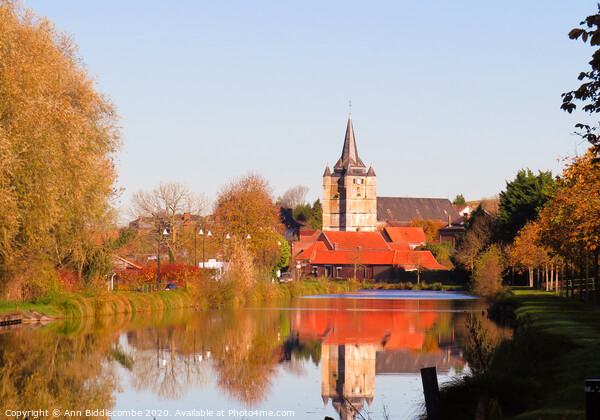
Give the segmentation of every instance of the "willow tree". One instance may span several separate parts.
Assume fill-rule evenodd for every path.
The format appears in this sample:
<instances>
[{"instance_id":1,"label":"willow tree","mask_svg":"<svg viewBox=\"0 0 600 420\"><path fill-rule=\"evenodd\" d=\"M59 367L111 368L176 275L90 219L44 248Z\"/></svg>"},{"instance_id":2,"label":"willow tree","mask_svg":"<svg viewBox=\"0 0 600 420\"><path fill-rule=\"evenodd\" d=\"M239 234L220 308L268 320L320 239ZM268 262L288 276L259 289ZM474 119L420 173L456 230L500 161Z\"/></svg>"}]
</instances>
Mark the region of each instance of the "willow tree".
<instances>
[{"instance_id":1,"label":"willow tree","mask_svg":"<svg viewBox=\"0 0 600 420\"><path fill-rule=\"evenodd\" d=\"M32 281L43 289L44 278L52 277L53 268L69 267L84 275L94 267L106 268L100 232L112 218L110 202L115 192L113 184L117 176L113 154L121 147L116 111L108 99L97 91L80 58L76 46L68 35L57 31L51 22L22 7L18 1L0 0L0 157L0 274L5 293L16 297L28 288L27 283Z\"/></svg>"}]
</instances>

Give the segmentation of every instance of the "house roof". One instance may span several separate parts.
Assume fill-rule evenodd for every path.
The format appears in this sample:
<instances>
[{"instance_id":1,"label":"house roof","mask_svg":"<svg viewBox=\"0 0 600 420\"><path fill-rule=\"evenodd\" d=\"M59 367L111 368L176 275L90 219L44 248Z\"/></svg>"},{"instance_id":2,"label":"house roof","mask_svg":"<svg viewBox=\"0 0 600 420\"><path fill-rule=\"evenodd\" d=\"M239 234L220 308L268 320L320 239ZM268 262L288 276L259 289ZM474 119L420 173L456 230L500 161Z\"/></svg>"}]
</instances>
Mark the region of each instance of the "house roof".
<instances>
[{"instance_id":1,"label":"house roof","mask_svg":"<svg viewBox=\"0 0 600 420\"><path fill-rule=\"evenodd\" d=\"M366 265L385 265L401 267L406 270L414 270L420 267L426 270L447 270L447 268L438 263L433 255L428 251L418 251L404 250L400 251L390 250L330 250L325 248L323 242L318 242L300 254L297 258L301 260L307 260L310 264L317 265L351 265L355 264Z\"/></svg>"},{"instance_id":2,"label":"house roof","mask_svg":"<svg viewBox=\"0 0 600 420\"><path fill-rule=\"evenodd\" d=\"M361 248L361 249L380 250L389 250L390 248L381 233L377 232L365 232L343 231L327 231L322 233L318 240L321 240L327 243L329 249L340 249L355 250Z\"/></svg>"},{"instance_id":3,"label":"house roof","mask_svg":"<svg viewBox=\"0 0 600 420\"><path fill-rule=\"evenodd\" d=\"M395 251L410 251L411 249L411 245L408 243L399 242L393 243L395 242L391 242L387 244L390 248L391 249Z\"/></svg>"},{"instance_id":4,"label":"house roof","mask_svg":"<svg viewBox=\"0 0 600 420\"><path fill-rule=\"evenodd\" d=\"M315 258L317 250L318 251L326 251L328 250L326 246L323 242L314 242L313 244L309 246L298 254L296 258L302 260L311 260Z\"/></svg>"},{"instance_id":5,"label":"house roof","mask_svg":"<svg viewBox=\"0 0 600 420\"><path fill-rule=\"evenodd\" d=\"M351 265L355 264L368 265L392 265L394 260L394 255L395 251L389 250L364 251L358 250L325 250L319 249L315 251L314 256L310 261L311 264L318 265L328 264L343 265Z\"/></svg>"},{"instance_id":6,"label":"house roof","mask_svg":"<svg viewBox=\"0 0 600 420\"><path fill-rule=\"evenodd\" d=\"M114 255L114 258L119 261L123 262L126 266L137 269L141 269L143 268L141 265L137 264L136 263L119 256L120 255Z\"/></svg>"},{"instance_id":7,"label":"house roof","mask_svg":"<svg viewBox=\"0 0 600 420\"><path fill-rule=\"evenodd\" d=\"M439 220L445 222L449 220L454 220L460 217L456 209L448 199L438 198L423 198L401 197L377 197L377 217L378 221L387 221L410 222L417 219L434 220Z\"/></svg>"},{"instance_id":8,"label":"house roof","mask_svg":"<svg viewBox=\"0 0 600 420\"><path fill-rule=\"evenodd\" d=\"M447 270L446 267L438 263L433 255L430 251L422 250L424 251L397 251L395 252L393 264L396 266L400 266L407 270L413 270L418 268L418 266L427 270Z\"/></svg>"},{"instance_id":9,"label":"house roof","mask_svg":"<svg viewBox=\"0 0 600 420\"><path fill-rule=\"evenodd\" d=\"M426 237L424 231L421 227L391 227L387 226L389 227L385 227L385 231L390 238L392 242L409 243L426 243Z\"/></svg>"}]
</instances>

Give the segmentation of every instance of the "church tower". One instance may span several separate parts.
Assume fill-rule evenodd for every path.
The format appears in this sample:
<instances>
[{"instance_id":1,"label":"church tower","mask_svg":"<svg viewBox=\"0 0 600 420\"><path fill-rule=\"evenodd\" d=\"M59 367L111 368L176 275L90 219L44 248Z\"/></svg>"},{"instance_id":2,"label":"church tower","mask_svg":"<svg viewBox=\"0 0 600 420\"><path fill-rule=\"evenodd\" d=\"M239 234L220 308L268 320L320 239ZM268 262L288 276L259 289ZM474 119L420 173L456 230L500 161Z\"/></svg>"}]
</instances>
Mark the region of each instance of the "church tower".
<instances>
[{"instance_id":1,"label":"church tower","mask_svg":"<svg viewBox=\"0 0 600 420\"><path fill-rule=\"evenodd\" d=\"M335 165L332 172L327 164L323 177L323 231L376 231L377 215L376 174L371 166L368 170L358 155L353 128L351 114L348 119L345 138L341 156Z\"/></svg>"}]
</instances>

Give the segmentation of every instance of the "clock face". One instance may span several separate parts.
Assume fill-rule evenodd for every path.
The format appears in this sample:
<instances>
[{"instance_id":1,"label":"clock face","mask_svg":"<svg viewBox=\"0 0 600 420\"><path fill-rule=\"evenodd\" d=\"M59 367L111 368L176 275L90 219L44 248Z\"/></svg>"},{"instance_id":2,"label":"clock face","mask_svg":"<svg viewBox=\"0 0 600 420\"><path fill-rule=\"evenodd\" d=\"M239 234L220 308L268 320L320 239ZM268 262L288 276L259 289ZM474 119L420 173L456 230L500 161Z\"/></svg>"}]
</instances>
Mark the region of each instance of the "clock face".
<instances>
[{"instance_id":1,"label":"clock face","mask_svg":"<svg viewBox=\"0 0 600 420\"><path fill-rule=\"evenodd\" d=\"M362 183L362 179L357 179L356 182L357 184L361 184Z\"/></svg>"}]
</instances>

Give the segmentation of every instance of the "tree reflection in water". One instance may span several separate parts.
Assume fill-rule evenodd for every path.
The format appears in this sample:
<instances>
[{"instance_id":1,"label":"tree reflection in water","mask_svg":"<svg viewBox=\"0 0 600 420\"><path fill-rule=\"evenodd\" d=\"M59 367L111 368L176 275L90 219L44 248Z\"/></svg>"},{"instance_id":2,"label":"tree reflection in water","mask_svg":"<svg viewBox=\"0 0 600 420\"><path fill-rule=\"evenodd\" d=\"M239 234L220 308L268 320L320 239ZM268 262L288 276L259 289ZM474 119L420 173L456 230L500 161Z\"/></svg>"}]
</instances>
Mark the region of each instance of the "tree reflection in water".
<instances>
[{"instance_id":1,"label":"tree reflection in water","mask_svg":"<svg viewBox=\"0 0 600 420\"><path fill-rule=\"evenodd\" d=\"M375 375L408 373L415 374L420 366L436 364L440 373L462 365L462 357L457 347L464 329L464 314L455 311L451 304L428 301L400 301L307 299L299 303L298 309L232 309L201 311L171 311L92 319L81 322L54 323L48 328L33 331L21 330L0 334L0 407L32 406L47 407L58 406L74 410L85 408L110 408L114 405L119 363L125 369L136 392L150 391L160 400L175 400L185 398L189 392L214 383L226 394L248 407L258 406L268 398L280 368L294 375L303 375L308 362L321 367L321 395L326 403L330 400L342 418L353 418L356 412L347 402L356 408L369 406L375 395Z\"/></svg>"},{"instance_id":2,"label":"tree reflection in water","mask_svg":"<svg viewBox=\"0 0 600 420\"><path fill-rule=\"evenodd\" d=\"M174 399L182 397L191 388L201 388L205 386L212 373L216 374L217 384L231 396L250 407L264 400L269 393L272 378L277 372L276 366L280 358L282 337L280 312L276 311L217 310L200 312L186 320L185 325L176 325L159 328L146 328L127 332L127 338L135 361L132 373L132 382L137 390L150 390L161 398Z\"/></svg>"},{"instance_id":3,"label":"tree reflection in water","mask_svg":"<svg viewBox=\"0 0 600 420\"><path fill-rule=\"evenodd\" d=\"M114 393L117 382L112 364L107 363L114 340L113 336L97 331L79 334L72 336L58 335L51 329L34 331L22 329L15 332L1 332L0 337L0 407L8 409L26 409L30 408L51 409L58 407L62 410L109 409L114 405Z\"/></svg>"}]
</instances>

